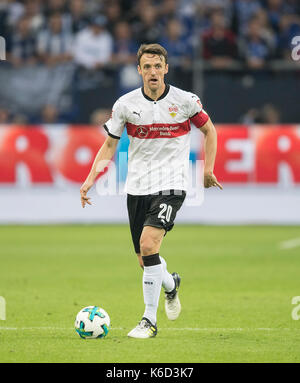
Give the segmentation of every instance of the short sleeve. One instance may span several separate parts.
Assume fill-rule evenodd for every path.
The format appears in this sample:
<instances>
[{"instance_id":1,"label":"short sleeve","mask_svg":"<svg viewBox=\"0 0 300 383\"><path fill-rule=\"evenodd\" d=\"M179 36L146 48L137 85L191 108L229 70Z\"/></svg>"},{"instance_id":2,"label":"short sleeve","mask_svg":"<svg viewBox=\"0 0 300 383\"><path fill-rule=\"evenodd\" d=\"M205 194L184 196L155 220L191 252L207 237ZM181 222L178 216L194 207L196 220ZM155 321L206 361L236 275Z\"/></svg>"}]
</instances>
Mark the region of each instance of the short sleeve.
<instances>
[{"instance_id":1,"label":"short sleeve","mask_svg":"<svg viewBox=\"0 0 300 383\"><path fill-rule=\"evenodd\" d=\"M189 93L188 108L190 121L198 128L200 128L204 125L205 125L209 118L208 114L204 111L202 104L198 96L194 95L196 94Z\"/></svg>"},{"instance_id":2,"label":"short sleeve","mask_svg":"<svg viewBox=\"0 0 300 383\"><path fill-rule=\"evenodd\" d=\"M106 131L110 137L117 139L120 139L124 129L125 123L125 119L124 115L123 106L122 104L118 99L113 106L111 116L109 120L103 126Z\"/></svg>"}]
</instances>

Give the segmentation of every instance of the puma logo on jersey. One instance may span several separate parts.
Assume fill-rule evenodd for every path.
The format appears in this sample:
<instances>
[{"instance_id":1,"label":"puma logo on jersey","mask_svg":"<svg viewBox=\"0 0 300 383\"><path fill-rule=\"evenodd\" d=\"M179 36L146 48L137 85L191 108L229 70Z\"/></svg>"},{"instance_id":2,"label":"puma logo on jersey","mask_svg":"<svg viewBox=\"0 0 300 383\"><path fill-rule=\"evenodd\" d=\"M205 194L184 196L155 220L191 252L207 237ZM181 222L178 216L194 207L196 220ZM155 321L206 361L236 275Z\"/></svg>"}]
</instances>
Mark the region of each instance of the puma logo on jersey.
<instances>
[{"instance_id":1,"label":"puma logo on jersey","mask_svg":"<svg viewBox=\"0 0 300 383\"><path fill-rule=\"evenodd\" d=\"M139 117L140 119L141 117L141 110L139 113L135 111L134 111L131 113L138 115Z\"/></svg>"}]
</instances>

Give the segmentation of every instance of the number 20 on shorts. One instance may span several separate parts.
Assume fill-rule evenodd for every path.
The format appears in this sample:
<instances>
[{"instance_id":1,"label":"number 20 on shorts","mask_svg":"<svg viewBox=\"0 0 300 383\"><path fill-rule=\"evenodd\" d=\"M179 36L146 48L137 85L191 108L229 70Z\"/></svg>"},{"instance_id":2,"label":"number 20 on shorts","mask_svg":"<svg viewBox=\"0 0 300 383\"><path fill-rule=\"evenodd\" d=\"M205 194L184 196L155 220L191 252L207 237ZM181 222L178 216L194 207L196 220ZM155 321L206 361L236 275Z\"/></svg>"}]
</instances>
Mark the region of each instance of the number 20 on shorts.
<instances>
[{"instance_id":1,"label":"number 20 on shorts","mask_svg":"<svg viewBox=\"0 0 300 383\"><path fill-rule=\"evenodd\" d=\"M164 220L166 220L168 222L170 221L172 210L172 206L164 203L163 203L161 204L160 205L160 209L161 209L158 215L158 218Z\"/></svg>"}]
</instances>

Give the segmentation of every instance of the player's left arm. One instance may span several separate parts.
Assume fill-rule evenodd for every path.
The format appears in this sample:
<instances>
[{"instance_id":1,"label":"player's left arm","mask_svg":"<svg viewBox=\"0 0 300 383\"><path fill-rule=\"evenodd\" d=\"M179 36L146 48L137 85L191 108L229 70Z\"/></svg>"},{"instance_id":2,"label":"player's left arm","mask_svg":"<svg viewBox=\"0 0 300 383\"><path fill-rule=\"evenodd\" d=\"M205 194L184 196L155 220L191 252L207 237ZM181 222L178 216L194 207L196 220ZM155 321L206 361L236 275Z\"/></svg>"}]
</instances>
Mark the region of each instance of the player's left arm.
<instances>
[{"instance_id":1,"label":"player's left arm","mask_svg":"<svg viewBox=\"0 0 300 383\"><path fill-rule=\"evenodd\" d=\"M217 133L213 123L209 117L207 122L199 128L205 136L204 143L205 162L204 167L204 187L207 188L214 186L223 189L222 185L218 182L216 177L213 173L215 161L217 150Z\"/></svg>"},{"instance_id":2,"label":"player's left arm","mask_svg":"<svg viewBox=\"0 0 300 383\"><path fill-rule=\"evenodd\" d=\"M200 129L205 136L204 143L205 164L204 165L204 187L207 188L214 186L223 189L221 184L218 182L216 177L213 172L217 150L217 133L215 128L208 114L204 110L202 104L200 100L195 94L189 93L188 102L188 113L190 120L196 128Z\"/></svg>"}]
</instances>

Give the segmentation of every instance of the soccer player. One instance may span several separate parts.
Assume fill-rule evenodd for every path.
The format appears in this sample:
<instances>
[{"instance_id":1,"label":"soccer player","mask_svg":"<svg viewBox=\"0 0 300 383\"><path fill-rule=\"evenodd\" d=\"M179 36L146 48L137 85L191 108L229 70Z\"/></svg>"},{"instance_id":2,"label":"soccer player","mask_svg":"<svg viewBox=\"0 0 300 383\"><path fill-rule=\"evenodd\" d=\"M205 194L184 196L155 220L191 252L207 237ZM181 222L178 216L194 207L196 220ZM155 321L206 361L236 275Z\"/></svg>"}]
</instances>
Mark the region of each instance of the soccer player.
<instances>
[{"instance_id":1,"label":"soccer player","mask_svg":"<svg viewBox=\"0 0 300 383\"><path fill-rule=\"evenodd\" d=\"M188 171L191 123L205 134L205 145L204 186L208 188L214 186L221 188L213 172L217 146L217 136L215 128L208 115L203 109L200 100L196 95L165 83L164 78L168 71L167 51L159 44L142 44L137 52L138 72L143 78L143 87L132 91L119 98L114 105L111 117L104 126L108 136L97 154L88 177L80 189L82 207L92 203L87 195L97 176L105 167L114 155L119 140L125 127L130 140L128 160L128 173L125 188L127 195L127 204L131 233L134 246L140 265L143 269L143 290L145 309L142 319L136 327L127 334L131 338L150 338L157 334L156 317L161 287L165 290L165 309L168 319L175 320L181 312L181 306L178 294L181 279L177 273L169 274L165 260L159 254L162 241L166 233L173 228L176 215L184 201L188 184Z\"/></svg>"}]
</instances>

